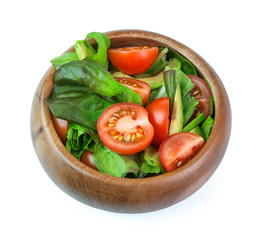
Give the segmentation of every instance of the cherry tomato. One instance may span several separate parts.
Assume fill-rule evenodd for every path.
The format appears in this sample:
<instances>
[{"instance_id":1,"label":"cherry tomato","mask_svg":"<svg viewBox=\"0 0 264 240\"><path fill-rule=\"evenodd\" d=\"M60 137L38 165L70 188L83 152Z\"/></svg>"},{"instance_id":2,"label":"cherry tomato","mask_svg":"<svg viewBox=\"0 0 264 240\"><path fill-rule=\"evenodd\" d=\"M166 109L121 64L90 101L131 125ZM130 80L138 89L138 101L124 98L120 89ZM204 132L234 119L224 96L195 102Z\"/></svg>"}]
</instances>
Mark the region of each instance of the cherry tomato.
<instances>
[{"instance_id":1,"label":"cherry tomato","mask_svg":"<svg viewBox=\"0 0 264 240\"><path fill-rule=\"evenodd\" d=\"M87 150L84 150L83 154L81 156L80 161L84 163L86 165L96 170L98 170L95 164L94 165L93 157L93 153Z\"/></svg>"},{"instance_id":2,"label":"cherry tomato","mask_svg":"<svg viewBox=\"0 0 264 240\"><path fill-rule=\"evenodd\" d=\"M169 97L163 97L165 98L160 98L153 101L146 107L147 113L148 111L149 119L150 123L153 125L154 129L154 135L153 139L152 144L158 147L162 141L166 138L168 134L169 122Z\"/></svg>"},{"instance_id":3,"label":"cherry tomato","mask_svg":"<svg viewBox=\"0 0 264 240\"><path fill-rule=\"evenodd\" d=\"M103 112L99 118L97 125L97 129L100 137L105 146L111 150L117 153L121 154L130 155L141 151L145 149L151 142L153 138L154 132L153 128L148 119L148 114L145 108L139 105L131 103L119 103L113 105L109 107Z\"/></svg>"},{"instance_id":4,"label":"cherry tomato","mask_svg":"<svg viewBox=\"0 0 264 240\"><path fill-rule=\"evenodd\" d=\"M108 56L110 61L115 68L124 73L131 75L135 75L143 73L147 71L152 65L155 61L157 57L158 53L158 47L150 46L132 46L130 47L114 48L108 49Z\"/></svg>"},{"instance_id":5,"label":"cherry tomato","mask_svg":"<svg viewBox=\"0 0 264 240\"><path fill-rule=\"evenodd\" d=\"M65 120L57 118L51 113L51 115L54 127L59 137L64 145L66 144L67 136L68 126L68 122Z\"/></svg>"},{"instance_id":6,"label":"cherry tomato","mask_svg":"<svg viewBox=\"0 0 264 240\"><path fill-rule=\"evenodd\" d=\"M198 104L193 115L191 119L193 119L201 113L205 113L204 114L206 117L207 118L210 114L211 111L210 98L212 95L210 89L205 81L201 78L197 76L193 75L188 75L188 76L192 82L196 85L191 91L198 102Z\"/></svg>"},{"instance_id":7,"label":"cherry tomato","mask_svg":"<svg viewBox=\"0 0 264 240\"><path fill-rule=\"evenodd\" d=\"M121 84L129 88L139 94L142 98L142 104L144 104L147 100L149 96L150 90L151 88L149 84L139 80L133 78L121 77L115 77L116 80Z\"/></svg>"},{"instance_id":8,"label":"cherry tomato","mask_svg":"<svg viewBox=\"0 0 264 240\"><path fill-rule=\"evenodd\" d=\"M200 136L196 134L187 132L180 132L182 133L177 133L166 138L161 144L159 150L160 157L163 165L167 171L171 171L177 169L188 161L192 159L200 150L204 145L205 143L204 139Z\"/></svg>"}]
</instances>

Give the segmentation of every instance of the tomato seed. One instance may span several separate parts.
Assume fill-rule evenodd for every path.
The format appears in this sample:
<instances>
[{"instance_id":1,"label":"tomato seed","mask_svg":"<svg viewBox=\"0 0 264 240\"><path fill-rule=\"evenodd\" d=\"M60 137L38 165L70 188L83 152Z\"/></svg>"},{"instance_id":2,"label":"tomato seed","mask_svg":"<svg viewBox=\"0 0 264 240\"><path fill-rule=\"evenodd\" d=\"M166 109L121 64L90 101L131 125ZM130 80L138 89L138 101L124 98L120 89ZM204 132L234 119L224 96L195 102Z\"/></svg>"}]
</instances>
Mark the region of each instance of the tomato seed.
<instances>
[{"instance_id":1,"label":"tomato seed","mask_svg":"<svg viewBox=\"0 0 264 240\"><path fill-rule=\"evenodd\" d=\"M138 127L138 132L143 133L143 129L140 127Z\"/></svg>"},{"instance_id":2,"label":"tomato seed","mask_svg":"<svg viewBox=\"0 0 264 240\"><path fill-rule=\"evenodd\" d=\"M180 167L182 163L183 162L180 161L176 162L177 167Z\"/></svg>"},{"instance_id":3,"label":"tomato seed","mask_svg":"<svg viewBox=\"0 0 264 240\"><path fill-rule=\"evenodd\" d=\"M112 136L116 135L117 131L118 130L114 130L110 131L111 135L114 135Z\"/></svg>"},{"instance_id":4,"label":"tomato seed","mask_svg":"<svg viewBox=\"0 0 264 240\"><path fill-rule=\"evenodd\" d=\"M114 139L118 139L120 136L120 134L116 135L113 136Z\"/></svg>"},{"instance_id":5,"label":"tomato seed","mask_svg":"<svg viewBox=\"0 0 264 240\"><path fill-rule=\"evenodd\" d=\"M126 134L125 137L125 141L129 142L131 139L131 134Z\"/></svg>"},{"instance_id":6,"label":"tomato seed","mask_svg":"<svg viewBox=\"0 0 264 240\"><path fill-rule=\"evenodd\" d=\"M142 137L142 134L138 132L136 132L136 137L138 138Z\"/></svg>"}]
</instances>

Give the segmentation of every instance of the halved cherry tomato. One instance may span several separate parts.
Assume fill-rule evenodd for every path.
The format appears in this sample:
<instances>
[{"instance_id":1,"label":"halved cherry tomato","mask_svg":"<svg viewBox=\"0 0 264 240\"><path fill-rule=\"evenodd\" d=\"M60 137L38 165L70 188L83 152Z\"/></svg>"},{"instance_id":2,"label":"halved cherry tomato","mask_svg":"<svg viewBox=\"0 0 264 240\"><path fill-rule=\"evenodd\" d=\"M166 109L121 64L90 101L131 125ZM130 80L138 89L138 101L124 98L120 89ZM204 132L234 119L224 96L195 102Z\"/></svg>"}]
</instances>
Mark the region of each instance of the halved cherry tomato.
<instances>
[{"instance_id":1,"label":"halved cherry tomato","mask_svg":"<svg viewBox=\"0 0 264 240\"><path fill-rule=\"evenodd\" d=\"M191 91L198 102L198 104L191 119L193 119L201 113L205 113L203 114L207 117L206 118L210 115L211 107L210 102L210 98L212 95L210 89L205 81L201 78L197 76L193 75L188 75L188 76L192 82L196 85Z\"/></svg>"},{"instance_id":2,"label":"halved cherry tomato","mask_svg":"<svg viewBox=\"0 0 264 240\"><path fill-rule=\"evenodd\" d=\"M161 144L159 150L160 157L163 165L167 171L171 171L177 169L188 161L192 159L200 150L204 145L205 143L204 139L200 136L196 134L187 132L180 132L182 133L177 133L166 138Z\"/></svg>"},{"instance_id":3,"label":"halved cherry tomato","mask_svg":"<svg viewBox=\"0 0 264 240\"><path fill-rule=\"evenodd\" d=\"M66 144L67 136L68 126L68 122L65 120L57 118L51 113L51 115L54 127L59 137L64 145Z\"/></svg>"},{"instance_id":4,"label":"halved cherry tomato","mask_svg":"<svg viewBox=\"0 0 264 240\"><path fill-rule=\"evenodd\" d=\"M149 96L150 90L151 88L149 84L139 80L133 78L121 77L115 77L116 80L121 84L131 89L137 93L142 97L142 104L144 104L147 100Z\"/></svg>"},{"instance_id":5,"label":"halved cherry tomato","mask_svg":"<svg viewBox=\"0 0 264 240\"><path fill-rule=\"evenodd\" d=\"M97 125L97 129L100 137L105 146L111 150L117 153L121 154L130 155L141 151L145 149L151 142L153 138L154 132L153 128L148 119L148 114L145 108L139 105L131 103L119 103L113 105L109 107L103 112L99 118Z\"/></svg>"},{"instance_id":6,"label":"halved cherry tomato","mask_svg":"<svg viewBox=\"0 0 264 240\"><path fill-rule=\"evenodd\" d=\"M80 161L84 163L86 165L96 170L98 170L95 164L94 165L93 157L93 153L87 150L84 150L83 154L81 156Z\"/></svg>"},{"instance_id":7,"label":"halved cherry tomato","mask_svg":"<svg viewBox=\"0 0 264 240\"><path fill-rule=\"evenodd\" d=\"M131 75L135 75L143 73L147 71L152 65L156 59L158 54L158 47L152 46L130 46L132 47L128 47L114 48L108 49L108 56L110 61L115 68L124 73Z\"/></svg>"},{"instance_id":8,"label":"halved cherry tomato","mask_svg":"<svg viewBox=\"0 0 264 240\"><path fill-rule=\"evenodd\" d=\"M160 98L153 101L146 107L147 112L148 110L149 120L152 125L153 125L154 129L154 135L153 139L152 144L158 147L162 141L166 138L168 134L169 122L169 97L163 97L165 98Z\"/></svg>"}]
</instances>

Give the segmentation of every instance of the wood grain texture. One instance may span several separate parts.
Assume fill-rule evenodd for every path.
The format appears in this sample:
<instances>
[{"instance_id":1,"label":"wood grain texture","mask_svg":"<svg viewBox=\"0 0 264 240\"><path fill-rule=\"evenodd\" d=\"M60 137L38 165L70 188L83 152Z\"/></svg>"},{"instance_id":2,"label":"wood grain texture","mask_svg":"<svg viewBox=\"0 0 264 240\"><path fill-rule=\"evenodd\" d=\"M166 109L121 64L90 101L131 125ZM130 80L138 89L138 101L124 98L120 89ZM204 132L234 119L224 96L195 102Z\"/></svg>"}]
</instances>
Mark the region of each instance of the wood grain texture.
<instances>
[{"instance_id":1,"label":"wood grain texture","mask_svg":"<svg viewBox=\"0 0 264 240\"><path fill-rule=\"evenodd\" d=\"M70 154L66 149L55 132L46 100L52 90L55 71L53 67L48 70L40 82L35 94L32 105L31 118L31 132L33 144L38 157L45 171L58 187L71 196L79 201L94 207L110 211L128 213L136 213L153 211L167 207L179 202L188 197L200 188L211 176L217 168L221 161L226 150L230 135L231 127L231 111L228 96L220 79L208 63L193 51L184 45L172 39L162 35L151 32L132 30L122 30L105 33L111 38L111 46L117 47L128 45L156 45L169 47L177 51L192 62L202 76L206 78L211 85L215 103L215 121L213 129L207 142L200 152L189 162L175 171L151 178L141 179L125 179L109 176L99 172L85 165ZM66 51L74 51L72 47ZM88 42L93 43L92 38Z\"/></svg>"}]
</instances>

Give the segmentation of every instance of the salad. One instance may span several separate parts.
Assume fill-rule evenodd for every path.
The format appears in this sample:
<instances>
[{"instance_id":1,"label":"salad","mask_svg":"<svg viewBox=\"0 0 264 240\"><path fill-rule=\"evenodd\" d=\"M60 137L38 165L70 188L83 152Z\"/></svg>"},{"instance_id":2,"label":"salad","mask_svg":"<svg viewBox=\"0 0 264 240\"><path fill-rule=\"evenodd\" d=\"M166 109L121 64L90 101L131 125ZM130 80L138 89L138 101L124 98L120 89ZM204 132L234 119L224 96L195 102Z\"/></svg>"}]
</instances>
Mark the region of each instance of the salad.
<instances>
[{"instance_id":1,"label":"salad","mask_svg":"<svg viewBox=\"0 0 264 240\"><path fill-rule=\"evenodd\" d=\"M116 48L110 48L111 42L107 35L97 32L93 32L88 34L84 40L78 40L74 47L75 51L62 54L51 61L56 70L52 92L47 100L56 132L68 151L78 159L87 165L103 173L117 177L129 177L136 178L149 177L175 170L191 160L201 149L209 138L214 122L214 103L211 88L207 81L200 76L193 64L174 50L161 46L128 46ZM88 38L94 38L96 46L88 43Z\"/></svg>"}]
</instances>

